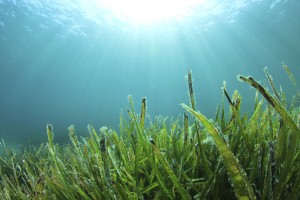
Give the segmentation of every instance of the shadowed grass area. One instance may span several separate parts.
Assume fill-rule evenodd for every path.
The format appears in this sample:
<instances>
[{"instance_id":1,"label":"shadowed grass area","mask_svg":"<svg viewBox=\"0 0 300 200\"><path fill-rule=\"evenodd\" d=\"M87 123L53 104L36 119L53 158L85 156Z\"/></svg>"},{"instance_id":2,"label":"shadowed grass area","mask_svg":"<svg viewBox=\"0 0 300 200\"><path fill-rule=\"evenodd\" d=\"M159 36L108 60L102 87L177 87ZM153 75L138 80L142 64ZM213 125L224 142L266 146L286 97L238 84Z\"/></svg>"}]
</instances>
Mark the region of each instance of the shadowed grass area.
<instances>
[{"instance_id":1,"label":"shadowed grass area","mask_svg":"<svg viewBox=\"0 0 300 200\"><path fill-rule=\"evenodd\" d=\"M120 134L110 128L102 127L98 132L89 124L87 128L90 134L89 138L78 138L73 124L69 128L69 136L71 141L69 145L59 145L54 142L54 130L51 124L46 125L48 142L39 146L27 146L18 153L10 148L6 148L4 142L0 143L2 150L0 160L0 199L125 199L278 199L300 199L300 154L299 139L300 109L293 106L295 101L300 98L299 93L294 98L291 105L288 109L283 91L277 92L274 86L272 78L265 69L266 76L275 95L271 93L251 77L238 76L240 80L254 87L257 91L255 98L253 115L249 116L240 112L242 98L236 90L231 98L224 86L224 98L229 102L230 110L227 118L224 110L225 102L218 106L215 120L208 120L204 115L197 111L193 92L192 73L188 71L188 83L190 102L190 107L182 103L183 108L191 114L191 119L185 112L183 117L167 123L167 119L160 116L151 119L146 117L146 99L142 98L141 114L136 114L133 99L129 96L128 120L121 114L120 119ZM285 63L283 68L292 76ZM295 85L295 79L291 79Z\"/></svg>"}]
</instances>

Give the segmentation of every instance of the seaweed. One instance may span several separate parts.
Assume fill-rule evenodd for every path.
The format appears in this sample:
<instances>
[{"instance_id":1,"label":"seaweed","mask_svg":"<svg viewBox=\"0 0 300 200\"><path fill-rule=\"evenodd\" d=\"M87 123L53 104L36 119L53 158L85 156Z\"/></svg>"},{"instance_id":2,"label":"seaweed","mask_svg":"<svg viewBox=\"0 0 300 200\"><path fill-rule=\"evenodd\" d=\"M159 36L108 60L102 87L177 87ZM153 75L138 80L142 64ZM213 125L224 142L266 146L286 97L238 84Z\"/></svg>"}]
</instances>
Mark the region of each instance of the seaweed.
<instances>
[{"instance_id":1,"label":"seaweed","mask_svg":"<svg viewBox=\"0 0 300 200\"><path fill-rule=\"evenodd\" d=\"M146 98L142 97L140 114L136 113L132 97L128 96L129 106L128 113L128 120L121 112L120 121L120 133L111 128L102 127L98 131L91 125L87 126L89 136L85 138L78 136L73 125L68 128L70 143L64 145L56 143L52 124L46 124L46 132L49 140L39 145L21 146L19 151L6 147L4 140L0 144L0 199L14 200L19 199L148 199L283 199L300 199L300 154L299 137L300 109L296 106L299 98L299 91L294 97L291 104L287 106L288 101L281 87L277 90L271 75L265 67L266 77L274 94L270 93L266 85L262 85L252 77L238 76L240 80L254 87L257 91L254 98L254 109L251 115L241 112L242 98L238 91L234 91L232 97L228 92L225 81L222 90L223 96L222 103L218 106L214 121L207 119L203 113L197 111L192 79L192 74L189 69L187 77L189 105L181 104L191 117L185 112L175 120L159 116L151 120L147 115ZM283 64L284 69L295 86L295 80L287 66ZM225 106L229 106L229 112L225 111Z\"/></svg>"}]
</instances>

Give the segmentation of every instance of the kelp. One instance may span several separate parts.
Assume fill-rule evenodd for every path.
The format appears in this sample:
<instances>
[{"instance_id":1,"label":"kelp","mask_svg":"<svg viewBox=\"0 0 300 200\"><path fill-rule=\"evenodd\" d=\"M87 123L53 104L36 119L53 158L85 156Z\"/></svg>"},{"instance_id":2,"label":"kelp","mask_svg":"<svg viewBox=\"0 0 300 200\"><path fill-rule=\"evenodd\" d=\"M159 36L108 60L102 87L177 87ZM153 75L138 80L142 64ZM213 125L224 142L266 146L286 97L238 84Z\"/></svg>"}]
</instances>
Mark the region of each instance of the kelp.
<instances>
[{"instance_id":1,"label":"kelp","mask_svg":"<svg viewBox=\"0 0 300 200\"><path fill-rule=\"evenodd\" d=\"M272 77L265 67L266 77L274 94L269 93L268 88L251 77L239 76L240 80L254 87L257 91L254 98L254 109L251 115L241 112L242 104L242 96L235 90L231 96L225 82L222 89L223 95L222 103L218 106L214 121L207 119L203 113L197 111L191 71L187 74L189 106L182 104L185 111L191 113L191 118L183 111L183 116L173 120L160 116L155 117L153 121L147 116L146 103L146 98L142 97L140 113L136 113L132 97L128 95L129 107L127 114L121 113L120 119L119 134L114 129L104 126L97 130L91 125L87 126L88 137L79 137L73 124L67 129L71 142L65 145L56 143L52 124L46 124L48 141L40 145L22 146L19 151L9 148L2 142L0 146L1 151L0 162L0 199L14 200L19 199L111 199L251 199L300 199L300 156L299 137L300 109L296 106L300 96L298 92L290 105L281 87L277 90ZM284 63L284 69L290 77L293 85L296 83L287 66ZM230 112L224 111L227 105Z\"/></svg>"}]
</instances>

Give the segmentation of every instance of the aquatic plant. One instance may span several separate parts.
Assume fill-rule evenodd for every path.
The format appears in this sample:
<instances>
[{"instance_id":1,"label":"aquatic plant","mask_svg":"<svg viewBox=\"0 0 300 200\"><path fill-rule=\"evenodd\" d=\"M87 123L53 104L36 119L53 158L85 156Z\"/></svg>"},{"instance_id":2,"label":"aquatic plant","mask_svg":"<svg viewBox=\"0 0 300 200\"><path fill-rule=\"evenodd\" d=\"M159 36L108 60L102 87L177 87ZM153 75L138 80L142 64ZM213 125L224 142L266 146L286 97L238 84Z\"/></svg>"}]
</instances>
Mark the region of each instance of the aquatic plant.
<instances>
[{"instance_id":1,"label":"aquatic plant","mask_svg":"<svg viewBox=\"0 0 300 200\"><path fill-rule=\"evenodd\" d=\"M300 97L299 93L295 95L289 108L284 92L280 89L279 93L275 88L272 77L266 68L265 73L274 95L252 77L238 76L238 79L254 87L257 91L254 101L254 110L252 115L241 114L242 97L236 90L230 98L224 82L222 104L218 106L215 120L209 120L200 112L196 110L196 102L194 97L191 70L187 77L189 91L190 107L182 103L183 109L191 114L190 120L188 114L183 112L183 120L180 116L175 120L168 122L166 117L158 116L153 119L147 116L146 98L142 98L140 114L136 113L132 97L128 96L129 106L127 120L123 112L120 117L120 133L110 128L102 127L97 132L92 125L88 125L89 138L78 137L73 124L68 128L70 140L70 145L60 145L55 142L53 125L47 124L46 129L48 142L39 146L30 146L22 147L17 151L6 147L4 142L1 143L0 170L0 199L129 199L261 199L300 199L300 152L299 145L300 109L294 106L296 99ZM294 86L296 82L286 64L282 64ZM226 117L225 109L226 104L225 100L229 103L230 111Z\"/></svg>"}]
</instances>

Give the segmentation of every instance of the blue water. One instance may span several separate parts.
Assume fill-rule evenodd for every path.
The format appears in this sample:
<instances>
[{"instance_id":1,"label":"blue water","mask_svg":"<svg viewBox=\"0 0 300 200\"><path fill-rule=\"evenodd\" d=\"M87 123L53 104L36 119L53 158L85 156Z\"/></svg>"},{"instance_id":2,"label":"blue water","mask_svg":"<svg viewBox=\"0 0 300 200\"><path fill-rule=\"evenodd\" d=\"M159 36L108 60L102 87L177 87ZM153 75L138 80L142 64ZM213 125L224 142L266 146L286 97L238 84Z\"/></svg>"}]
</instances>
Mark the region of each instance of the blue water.
<instances>
[{"instance_id":1,"label":"blue water","mask_svg":"<svg viewBox=\"0 0 300 200\"><path fill-rule=\"evenodd\" d=\"M119 119L122 108L126 116L128 106L127 95L132 94L138 113L140 108L141 97L147 96L148 113L153 119L156 114L175 118L183 113L180 103L189 103L185 76L188 69L192 69L197 109L212 118L222 98L221 88L225 79L227 83L227 90L231 95L236 88L243 96L242 108L244 112L252 113L255 91L245 84L237 81L237 74L251 75L258 80L265 79L263 68L267 66L277 86L281 85L290 100L299 88L298 84L294 88L280 62L286 63L299 83L300 63L300 0L210 1L210 6L197 6L189 15L179 19L171 19L149 23L132 23L128 20L117 17L109 11L96 4L96 0L85 1L41 0L0 0L0 136L6 143L13 144L39 143L46 141L46 123L53 123L56 142L67 139L67 127L73 123L78 134L85 136L87 132L86 126L90 123L97 129L104 125L112 127L118 131Z\"/></svg>"}]
</instances>

